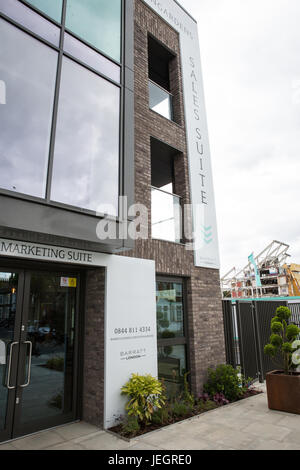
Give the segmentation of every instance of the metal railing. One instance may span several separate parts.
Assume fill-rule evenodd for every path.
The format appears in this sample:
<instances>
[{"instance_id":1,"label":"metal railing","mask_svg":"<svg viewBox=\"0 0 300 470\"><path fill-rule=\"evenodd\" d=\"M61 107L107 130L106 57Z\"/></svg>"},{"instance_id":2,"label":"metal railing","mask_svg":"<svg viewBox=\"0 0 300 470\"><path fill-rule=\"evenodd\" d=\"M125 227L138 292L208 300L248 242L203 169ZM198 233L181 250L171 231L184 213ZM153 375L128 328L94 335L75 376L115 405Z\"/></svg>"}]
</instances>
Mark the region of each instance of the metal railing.
<instances>
[{"instance_id":1,"label":"metal railing","mask_svg":"<svg viewBox=\"0 0 300 470\"><path fill-rule=\"evenodd\" d=\"M158 85L154 81L149 80L149 105L150 109L158 113L168 119L173 121L173 96L167 91Z\"/></svg>"},{"instance_id":2,"label":"metal railing","mask_svg":"<svg viewBox=\"0 0 300 470\"><path fill-rule=\"evenodd\" d=\"M152 238L180 243L182 239L182 224L181 201L180 197L171 193L166 192L153 186L151 189L151 216Z\"/></svg>"}]
</instances>

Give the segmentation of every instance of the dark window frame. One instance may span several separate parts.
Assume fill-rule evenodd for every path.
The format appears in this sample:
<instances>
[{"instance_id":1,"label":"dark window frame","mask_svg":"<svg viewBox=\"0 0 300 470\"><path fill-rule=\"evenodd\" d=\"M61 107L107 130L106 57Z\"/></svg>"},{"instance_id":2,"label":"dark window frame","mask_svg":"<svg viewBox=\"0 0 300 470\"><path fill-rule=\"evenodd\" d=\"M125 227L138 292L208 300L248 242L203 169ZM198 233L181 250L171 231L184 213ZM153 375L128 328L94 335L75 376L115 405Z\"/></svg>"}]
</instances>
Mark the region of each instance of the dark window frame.
<instances>
[{"instance_id":1,"label":"dark window frame","mask_svg":"<svg viewBox=\"0 0 300 470\"><path fill-rule=\"evenodd\" d=\"M191 370L190 369L191 364L190 359L189 336L188 322L187 285L187 278L183 277L165 276L167 275L156 274L156 289L157 287L157 282L170 282L179 283L182 285L183 313L182 311L183 321L183 330L184 336L182 337L163 339L157 337L157 348L168 346L176 346L181 345L185 346L186 372L189 373L188 378L189 383Z\"/></svg>"},{"instance_id":2,"label":"dark window frame","mask_svg":"<svg viewBox=\"0 0 300 470\"><path fill-rule=\"evenodd\" d=\"M0 195L9 196L15 199L19 199L73 212L84 214L100 218L106 216L91 210L58 202L52 201L50 197L51 189L57 119L61 78L63 57L65 56L86 69L111 83L120 89L119 150L119 186L118 197L125 195L124 168L124 129L125 102L124 98L125 92L125 65L124 60L125 56L124 52L125 48L125 9L124 0L121 0L121 62L119 63L88 43L66 28L65 29L67 0L63 0L62 15L62 21L59 23L49 16L24 0L17 0L21 3L41 16L60 29L60 42L58 47L22 25L0 11L0 17L20 30L47 46L58 52L58 59L55 89L50 136L45 198L28 195L0 188ZM109 77L91 67L63 50L65 32L74 37L85 45L98 53L108 60L120 67L120 83L116 82ZM120 208L118 208L118 213L117 217L112 216L113 219L119 219Z\"/></svg>"}]
</instances>

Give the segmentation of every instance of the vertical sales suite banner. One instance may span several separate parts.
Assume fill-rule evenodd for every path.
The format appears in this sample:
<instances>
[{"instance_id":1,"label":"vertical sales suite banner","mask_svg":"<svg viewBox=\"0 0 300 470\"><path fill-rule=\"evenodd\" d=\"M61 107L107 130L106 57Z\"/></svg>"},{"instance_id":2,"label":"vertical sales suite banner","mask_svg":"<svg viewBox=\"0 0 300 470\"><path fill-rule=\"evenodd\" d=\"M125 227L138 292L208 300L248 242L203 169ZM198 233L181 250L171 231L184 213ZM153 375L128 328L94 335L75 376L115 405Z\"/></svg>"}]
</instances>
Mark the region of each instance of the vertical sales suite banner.
<instances>
[{"instance_id":1,"label":"vertical sales suite banner","mask_svg":"<svg viewBox=\"0 0 300 470\"><path fill-rule=\"evenodd\" d=\"M188 149L191 195L193 210L193 229L195 266L218 269L220 266L217 228L213 182L204 97L198 33L197 24L174 0L143 0L148 5L179 33L180 39L185 115L187 131Z\"/></svg>"}]
</instances>

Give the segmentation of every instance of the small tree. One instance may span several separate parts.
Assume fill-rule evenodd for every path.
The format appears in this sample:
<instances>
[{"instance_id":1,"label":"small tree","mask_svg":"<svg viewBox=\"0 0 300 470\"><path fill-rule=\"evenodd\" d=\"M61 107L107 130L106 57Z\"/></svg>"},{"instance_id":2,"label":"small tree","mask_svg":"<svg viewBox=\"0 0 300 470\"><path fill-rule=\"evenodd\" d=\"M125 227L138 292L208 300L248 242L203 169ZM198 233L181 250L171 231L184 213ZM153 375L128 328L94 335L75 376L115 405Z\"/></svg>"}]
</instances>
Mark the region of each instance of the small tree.
<instances>
[{"instance_id":1,"label":"small tree","mask_svg":"<svg viewBox=\"0 0 300 470\"><path fill-rule=\"evenodd\" d=\"M291 373L295 365L293 359L293 354L295 350L295 341L300 332L300 329L294 324L288 324L288 321L291 315L291 311L288 307L282 306L277 308L274 316L271 321L271 331L270 342L265 346L264 350L265 354L271 357L274 363L276 363L276 359L281 357L282 361L279 366L284 369L285 373Z\"/></svg>"}]
</instances>

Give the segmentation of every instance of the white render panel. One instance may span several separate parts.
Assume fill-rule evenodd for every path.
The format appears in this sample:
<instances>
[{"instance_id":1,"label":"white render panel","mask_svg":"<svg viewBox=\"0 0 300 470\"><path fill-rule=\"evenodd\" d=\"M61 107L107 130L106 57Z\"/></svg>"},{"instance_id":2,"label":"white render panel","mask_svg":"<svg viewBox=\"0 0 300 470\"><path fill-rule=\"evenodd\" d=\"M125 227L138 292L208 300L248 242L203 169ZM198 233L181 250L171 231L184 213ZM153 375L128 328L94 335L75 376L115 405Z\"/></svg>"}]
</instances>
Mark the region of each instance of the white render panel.
<instances>
[{"instance_id":1,"label":"white render panel","mask_svg":"<svg viewBox=\"0 0 300 470\"><path fill-rule=\"evenodd\" d=\"M112 426L115 422L116 416L124 414L124 406L126 402L126 397L121 397L120 390L130 377L131 373L148 374L157 377L157 348L156 315L155 266L154 261L141 260L137 259L112 256L107 269L105 339L106 337L105 352L105 428Z\"/></svg>"}]
</instances>

